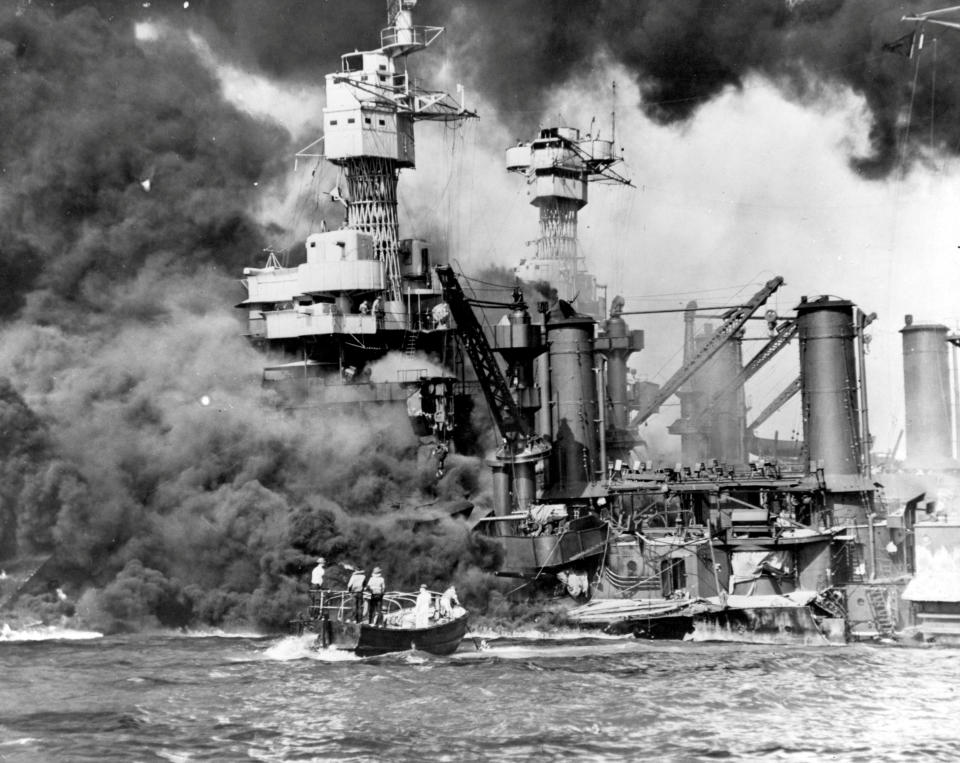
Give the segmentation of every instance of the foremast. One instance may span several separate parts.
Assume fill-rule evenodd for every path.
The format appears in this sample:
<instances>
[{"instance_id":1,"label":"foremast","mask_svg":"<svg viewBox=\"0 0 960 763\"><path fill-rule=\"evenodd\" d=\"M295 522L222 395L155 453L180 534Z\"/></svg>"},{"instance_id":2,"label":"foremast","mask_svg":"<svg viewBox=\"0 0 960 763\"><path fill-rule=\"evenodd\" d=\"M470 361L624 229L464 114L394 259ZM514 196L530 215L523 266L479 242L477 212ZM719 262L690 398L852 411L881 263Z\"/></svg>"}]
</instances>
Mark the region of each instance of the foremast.
<instances>
[{"instance_id":1,"label":"foremast","mask_svg":"<svg viewBox=\"0 0 960 763\"><path fill-rule=\"evenodd\" d=\"M347 207L346 227L371 235L376 256L384 265L387 302L400 302L403 297L397 194L399 170L415 167L415 143L414 122L418 120L458 121L477 116L448 94L420 89L407 71L407 56L429 46L443 31L442 27L415 26L411 15L417 0L387 0L388 26L380 31L381 47L373 51L346 53L341 58L341 71L326 76L326 106L323 111L324 127L324 157L339 168L347 189L341 189L339 178L335 193Z\"/></svg>"}]
</instances>

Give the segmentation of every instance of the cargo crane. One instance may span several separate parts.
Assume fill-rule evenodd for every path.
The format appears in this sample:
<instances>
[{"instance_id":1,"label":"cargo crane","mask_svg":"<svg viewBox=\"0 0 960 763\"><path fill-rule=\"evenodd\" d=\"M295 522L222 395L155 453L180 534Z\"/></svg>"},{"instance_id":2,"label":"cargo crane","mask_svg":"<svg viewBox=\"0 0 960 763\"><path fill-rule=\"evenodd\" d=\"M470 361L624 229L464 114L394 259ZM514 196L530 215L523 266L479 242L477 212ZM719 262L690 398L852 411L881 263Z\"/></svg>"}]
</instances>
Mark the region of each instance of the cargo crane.
<instances>
[{"instance_id":1,"label":"cargo crane","mask_svg":"<svg viewBox=\"0 0 960 763\"><path fill-rule=\"evenodd\" d=\"M775 333L764 346L725 387L715 393L700 412L697 418L698 424L702 424L725 396L744 385L751 378L768 362L780 352L798 334L798 327L795 320L790 319L785 321L777 328Z\"/></svg>"},{"instance_id":2,"label":"cargo crane","mask_svg":"<svg viewBox=\"0 0 960 763\"><path fill-rule=\"evenodd\" d=\"M767 420L788 401L800 391L801 387L801 378L798 376L789 383L786 388L779 393L770 404L764 408L762 412L747 426L748 431L753 431Z\"/></svg>"},{"instance_id":3,"label":"cargo crane","mask_svg":"<svg viewBox=\"0 0 960 763\"><path fill-rule=\"evenodd\" d=\"M462 345L471 361L501 440L501 446L488 461L494 472L494 480L501 485L500 495L511 496L510 505L497 505L497 513L506 513L515 508L525 510L535 501L537 488L536 464L548 458L552 447L534 432L524 417L523 412L499 366L484 332L451 267L446 265L436 267L436 273ZM528 359L539 353L539 334L529 321L522 298L518 298L513 310L517 315L526 316L526 320L515 326L518 337L527 336L518 352L526 352ZM525 390L518 388L518 395L523 396Z\"/></svg>"},{"instance_id":4,"label":"cargo crane","mask_svg":"<svg viewBox=\"0 0 960 763\"><path fill-rule=\"evenodd\" d=\"M538 504L536 466L546 461L551 454L552 446L539 436L524 417L525 394L537 391L517 383L514 388L521 402L516 401L511 386L501 371L486 336L471 307L485 303L467 299L451 267L439 266L436 272L463 348L470 358L503 444L487 463L493 470L494 515L482 518L473 529L496 540L505 553L498 575L533 578L602 556L610 529L597 513L589 512L582 516L571 515L564 503ZM510 365L511 381L518 381L531 370L531 360L544 351L540 339L539 328L531 325L522 300L522 293L517 292L507 325L497 325L498 348ZM501 339L508 339L506 349Z\"/></svg>"},{"instance_id":5,"label":"cargo crane","mask_svg":"<svg viewBox=\"0 0 960 763\"><path fill-rule=\"evenodd\" d=\"M784 282L783 278L778 276L765 284L747 303L728 310L725 314L723 322L697 354L682 366L660 389L650 402L635 415L631 423L636 426L640 425L656 412L663 403L679 390L682 385L710 360L725 343L737 335L749 319Z\"/></svg>"},{"instance_id":6,"label":"cargo crane","mask_svg":"<svg viewBox=\"0 0 960 763\"><path fill-rule=\"evenodd\" d=\"M444 298L456 323L458 334L465 350L471 361L499 434L510 449L524 448L531 435L518 406L502 373L481 326L471 308L470 303L450 266L437 266L436 272L444 293Z\"/></svg>"}]
</instances>

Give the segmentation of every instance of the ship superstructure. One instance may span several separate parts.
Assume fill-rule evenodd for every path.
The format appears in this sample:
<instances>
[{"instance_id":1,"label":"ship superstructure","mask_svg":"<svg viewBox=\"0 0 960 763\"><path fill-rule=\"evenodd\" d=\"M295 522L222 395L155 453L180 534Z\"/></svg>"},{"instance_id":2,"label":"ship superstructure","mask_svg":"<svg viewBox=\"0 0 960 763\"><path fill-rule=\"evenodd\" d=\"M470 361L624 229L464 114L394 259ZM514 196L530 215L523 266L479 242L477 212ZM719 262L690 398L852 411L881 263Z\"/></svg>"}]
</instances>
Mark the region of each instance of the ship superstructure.
<instances>
[{"instance_id":1,"label":"ship superstructure","mask_svg":"<svg viewBox=\"0 0 960 763\"><path fill-rule=\"evenodd\" d=\"M455 369L455 344L433 267L443 259L421 238L400 238L397 192L400 171L415 168L414 122L421 120L455 121L476 116L447 94L420 89L407 69L407 57L429 46L442 33L442 28L413 25L412 12L417 0L387 0L388 26L381 31L379 49L343 54L339 71L326 76L326 105L323 111L324 135L297 155L324 159L337 169L336 185L326 195L344 208L344 219L327 229L326 221L306 236L304 263L285 268L272 253L263 267L244 269L249 338L278 359L264 371L264 385L281 390L293 401L326 404L403 401L426 372L426 359L450 373ZM373 364L392 352L408 358L378 375Z\"/></svg>"},{"instance_id":2,"label":"ship superstructure","mask_svg":"<svg viewBox=\"0 0 960 763\"><path fill-rule=\"evenodd\" d=\"M630 402L624 375L604 373L616 346L626 355L643 345L626 328L596 336L597 325L588 316L549 310L538 333L520 299L495 340L511 357L509 380L527 378L535 361L548 358L537 381L548 388L549 426L544 430L529 384L512 384L494 371L477 377L490 388L492 404L512 413L497 422L505 446L487 461L493 471L493 515L482 519L475 528L503 548L502 575L562 582L569 592L590 603L570 613L573 622L651 637L693 637L818 642L891 635L910 622L910 609L900 596L915 567L912 539L922 494L909 494L890 504L871 474L863 365L864 329L875 319L847 300L826 296L802 298L791 317L765 313L771 336L762 350L742 369L700 377L698 394L710 405L750 376L775 351L797 338L803 414L803 464L713 458L667 466L641 461L616 448L619 427L609 427L620 405L636 411L633 420L643 420L669 397L679 391L740 335L745 323L784 282L775 277L744 304L728 309L720 326L693 345L681 369L646 403ZM467 325L467 302L449 269L440 269L446 295L459 326ZM701 405L687 414L692 423L709 406ZM739 451L743 433L740 425L733 438ZM622 337L620 343L603 344L604 336ZM483 345L483 336L474 330L475 343Z\"/></svg>"},{"instance_id":3,"label":"ship superstructure","mask_svg":"<svg viewBox=\"0 0 960 763\"><path fill-rule=\"evenodd\" d=\"M583 137L577 128L560 126L541 129L536 138L528 142L521 142L505 151L507 170L525 175L529 187L530 203L539 209L539 234L534 257L521 260L515 269L516 276L527 283L544 282L554 289L558 298L570 303L580 312L597 319L604 318L606 311L605 287L598 286L596 278L585 269L577 238L578 212L587 204L589 183L601 180L630 184L612 169L619 160L613 139L608 140L588 134Z\"/></svg>"}]
</instances>

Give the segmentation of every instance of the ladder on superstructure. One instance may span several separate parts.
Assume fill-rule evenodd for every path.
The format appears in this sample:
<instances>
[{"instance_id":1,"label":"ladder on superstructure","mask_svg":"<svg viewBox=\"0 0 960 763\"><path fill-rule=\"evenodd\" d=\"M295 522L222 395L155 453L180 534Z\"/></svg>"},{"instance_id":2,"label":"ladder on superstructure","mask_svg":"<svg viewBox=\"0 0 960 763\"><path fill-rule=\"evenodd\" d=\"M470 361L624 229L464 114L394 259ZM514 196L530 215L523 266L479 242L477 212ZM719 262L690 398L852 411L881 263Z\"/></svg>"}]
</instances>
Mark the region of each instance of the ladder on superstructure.
<instances>
[{"instance_id":1,"label":"ladder on superstructure","mask_svg":"<svg viewBox=\"0 0 960 763\"><path fill-rule=\"evenodd\" d=\"M892 617L887 604L886 598L880 588L873 586L867 586L865 590L867 600L869 604L873 619L878 635L882 637L889 637L893 636L896 629L896 625Z\"/></svg>"},{"instance_id":2,"label":"ladder on superstructure","mask_svg":"<svg viewBox=\"0 0 960 763\"><path fill-rule=\"evenodd\" d=\"M405 356L412 357L416 354L419 331L412 329L408 329L405 334L403 348L403 353Z\"/></svg>"}]
</instances>

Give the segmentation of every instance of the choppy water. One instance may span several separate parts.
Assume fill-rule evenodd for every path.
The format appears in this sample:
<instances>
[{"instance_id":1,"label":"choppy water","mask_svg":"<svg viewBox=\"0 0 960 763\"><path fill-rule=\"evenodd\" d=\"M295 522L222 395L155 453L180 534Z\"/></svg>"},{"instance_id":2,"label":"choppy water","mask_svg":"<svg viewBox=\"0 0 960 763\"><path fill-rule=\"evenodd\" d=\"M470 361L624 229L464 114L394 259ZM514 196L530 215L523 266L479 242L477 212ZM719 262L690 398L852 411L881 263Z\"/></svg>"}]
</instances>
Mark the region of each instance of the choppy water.
<instances>
[{"instance_id":1,"label":"choppy water","mask_svg":"<svg viewBox=\"0 0 960 763\"><path fill-rule=\"evenodd\" d=\"M626 760L875 760L960 759L960 650L860 645L841 647L784 647L598 639L490 639L486 650L466 649L449 658L410 654L360 660L346 655L315 655L298 639L240 637L135 636L83 640L81 633L76 638L21 642L0 639L0 761L230 761L343 760L347 761Z\"/></svg>"}]
</instances>

